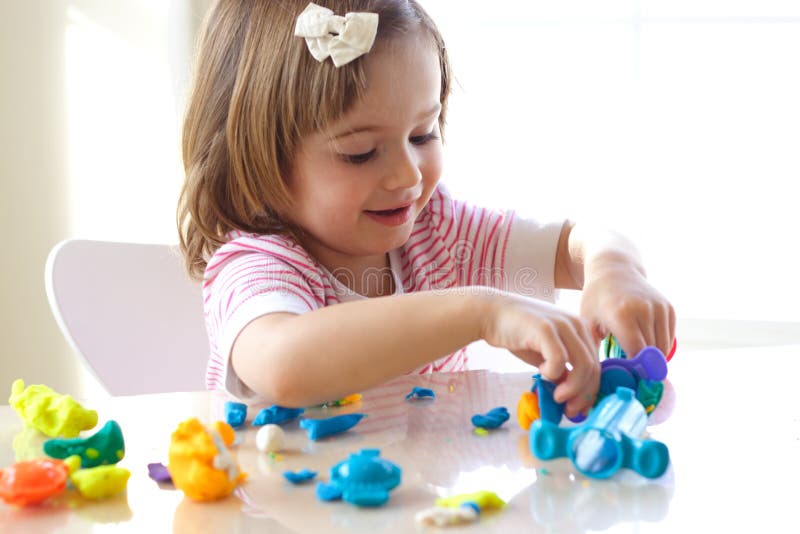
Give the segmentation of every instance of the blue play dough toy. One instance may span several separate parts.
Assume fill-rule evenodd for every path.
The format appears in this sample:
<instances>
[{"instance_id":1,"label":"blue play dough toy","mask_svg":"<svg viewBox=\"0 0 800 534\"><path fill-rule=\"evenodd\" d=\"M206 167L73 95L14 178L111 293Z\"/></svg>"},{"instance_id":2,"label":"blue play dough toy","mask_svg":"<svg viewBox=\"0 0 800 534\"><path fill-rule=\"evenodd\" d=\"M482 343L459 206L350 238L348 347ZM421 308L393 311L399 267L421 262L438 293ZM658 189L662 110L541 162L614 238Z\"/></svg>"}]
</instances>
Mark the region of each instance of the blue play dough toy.
<instances>
[{"instance_id":1,"label":"blue play dough toy","mask_svg":"<svg viewBox=\"0 0 800 534\"><path fill-rule=\"evenodd\" d=\"M376 449L362 449L359 453L351 454L348 459L337 464L331 468L330 481L332 485L341 489L343 501L359 506L381 506L389 500L389 492L401 483L401 468L390 461L380 457L380 451Z\"/></svg>"},{"instance_id":2,"label":"blue play dough toy","mask_svg":"<svg viewBox=\"0 0 800 534\"><path fill-rule=\"evenodd\" d=\"M647 478L657 478L663 474L669 463L669 450L663 443L653 440L639 440L647 425L647 415L644 408L636 398L634 391L620 386L615 393L604 398L590 413L585 422L570 428L560 426L543 418L536 421L531 425L529 437L530 450L538 459L547 460L567 456L579 471L587 477L601 479L610 477L621 468L628 468Z\"/></svg>"},{"instance_id":3,"label":"blue play dough toy","mask_svg":"<svg viewBox=\"0 0 800 534\"><path fill-rule=\"evenodd\" d=\"M314 471L311 471L305 468L295 472L291 471L285 471L283 475L285 479L294 484L300 484L311 480L315 478L318 472Z\"/></svg>"},{"instance_id":4,"label":"blue play dough toy","mask_svg":"<svg viewBox=\"0 0 800 534\"><path fill-rule=\"evenodd\" d=\"M540 417L545 420L558 425L563 415L565 403L557 403L554 399L554 392L556 384L544 378L539 374L533 375L534 383L531 391L536 392L539 401Z\"/></svg>"},{"instance_id":5,"label":"blue play dough toy","mask_svg":"<svg viewBox=\"0 0 800 534\"><path fill-rule=\"evenodd\" d=\"M480 428L491 429L497 428L509 419L509 413L506 407L501 406L492 409L485 414L476 414L470 419L473 425Z\"/></svg>"},{"instance_id":6,"label":"blue play dough toy","mask_svg":"<svg viewBox=\"0 0 800 534\"><path fill-rule=\"evenodd\" d=\"M347 414L324 419L304 419L300 421L300 427L306 430L310 440L317 440L325 437L343 432L355 426L366 415L359 413Z\"/></svg>"},{"instance_id":7,"label":"blue play dough toy","mask_svg":"<svg viewBox=\"0 0 800 534\"><path fill-rule=\"evenodd\" d=\"M321 482L319 482L316 487L316 494L318 499L322 501L334 501L342 499L342 489L338 486L334 484L328 484Z\"/></svg>"},{"instance_id":8,"label":"blue play dough toy","mask_svg":"<svg viewBox=\"0 0 800 534\"><path fill-rule=\"evenodd\" d=\"M268 424L281 424L294 419L305 412L305 408L287 408L276 405L273 405L258 412L252 424L254 426L260 426Z\"/></svg>"},{"instance_id":9,"label":"blue play dough toy","mask_svg":"<svg viewBox=\"0 0 800 534\"><path fill-rule=\"evenodd\" d=\"M667 375L667 361L662 352L656 347L645 347L632 359L613 358L601 361L601 379L597 398L602 399L613 394L621 387L638 391L643 382L647 385L664 380ZM564 413L564 403L556 403L553 396L556 385L539 374L533 375L534 383L532 391L536 391L539 403L541 418L554 424L558 425ZM568 419L575 423L583 422L586 418L582 413Z\"/></svg>"},{"instance_id":10,"label":"blue play dough toy","mask_svg":"<svg viewBox=\"0 0 800 534\"><path fill-rule=\"evenodd\" d=\"M623 369L632 375L637 381L645 379L655 381L660 381L666 378L668 371L666 358L662 352L656 347L648 346L643 349L632 359L611 358L601 362L601 371L606 371L610 369Z\"/></svg>"},{"instance_id":11,"label":"blue play dough toy","mask_svg":"<svg viewBox=\"0 0 800 534\"><path fill-rule=\"evenodd\" d=\"M413 387L412 391L406 395L405 399L408 400L412 398L435 398L435 394L433 390L427 388L417 387Z\"/></svg>"},{"instance_id":12,"label":"blue play dough toy","mask_svg":"<svg viewBox=\"0 0 800 534\"><path fill-rule=\"evenodd\" d=\"M226 421L231 427L236 428L241 426L245 422L247 413L247 407L245 404L232 401L227 401L224 406L224 413Z\"/></svg>"}]
</instances>

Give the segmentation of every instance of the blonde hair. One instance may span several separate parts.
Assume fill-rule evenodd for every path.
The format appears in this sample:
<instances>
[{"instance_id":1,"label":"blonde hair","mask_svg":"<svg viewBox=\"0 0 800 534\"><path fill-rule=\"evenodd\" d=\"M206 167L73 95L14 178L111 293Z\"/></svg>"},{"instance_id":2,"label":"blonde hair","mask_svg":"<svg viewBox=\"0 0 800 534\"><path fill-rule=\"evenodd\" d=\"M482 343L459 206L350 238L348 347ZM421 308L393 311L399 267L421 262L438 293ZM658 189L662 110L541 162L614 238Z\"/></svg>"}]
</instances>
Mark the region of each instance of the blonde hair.
<instances>
[{"instance_id":1,"label":"blonde hair","mask_svg":"<svg viewBox=\"0 0 800 534\"><path fill-rule=\"evenodd\" d=\"M364 56L337 69L329 60L319 63L311 56L303 39L293 36L296 17L308 4L308 0L219 0L207 14L197 56L195 79L184 122L182 147L186 179L179 199L177 219L181 247L187 269L192 277L201 278L210 257L226 240L226 234L233 230L263 234L284 233L295 236L302 234L302 230L293 226L289 218L292 202L284 180L292 167L294 156L302 136L327 128L364 95L366 87ZM441 112L439 123L443 129L451 76L444 42L434 23L416 0L316 0L317 4L330 8L338 15L356 11L378 13L379 21L376 43L421 30L429 37L438 52L441 69Z\"/></svg>"}]
</instances>

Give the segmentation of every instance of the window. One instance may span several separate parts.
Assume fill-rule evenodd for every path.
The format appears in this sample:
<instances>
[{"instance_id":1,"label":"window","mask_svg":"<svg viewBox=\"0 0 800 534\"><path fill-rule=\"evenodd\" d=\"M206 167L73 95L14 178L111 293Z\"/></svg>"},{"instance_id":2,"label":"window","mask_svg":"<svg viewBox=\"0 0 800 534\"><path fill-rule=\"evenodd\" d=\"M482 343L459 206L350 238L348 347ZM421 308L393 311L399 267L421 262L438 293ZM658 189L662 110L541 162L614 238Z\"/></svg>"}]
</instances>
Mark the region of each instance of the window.
<instances>
[{"instance_id":1,"label":"window","mask_svg":"<svg viewBox=\"0 0 800 534\"><path fill-rule=\"evenodd\" d=\"M800 176L800 4L788 1L731 1L719 0L571 2L500 0L490 3L467 0L422 0L445 36L458 82L449 113L444 179L456 196L491 206L508 207L537 218L589 221L621 231L634 239L643 252L651 281L673 300L680 317L800 321L793 296L800 295L800 258L796 244L800 218L794 187Z\"/></svg>"}]
</instances>

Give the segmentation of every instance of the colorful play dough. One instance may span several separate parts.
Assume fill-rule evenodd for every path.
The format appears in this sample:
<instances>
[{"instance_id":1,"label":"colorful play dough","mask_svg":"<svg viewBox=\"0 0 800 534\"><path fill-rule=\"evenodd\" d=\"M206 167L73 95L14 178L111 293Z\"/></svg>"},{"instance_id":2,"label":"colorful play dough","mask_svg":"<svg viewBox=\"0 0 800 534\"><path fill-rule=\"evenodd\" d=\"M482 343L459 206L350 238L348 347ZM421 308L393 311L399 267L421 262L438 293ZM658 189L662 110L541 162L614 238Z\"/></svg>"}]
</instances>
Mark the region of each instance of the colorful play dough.
<instances>
[{"instance_id":1,"label":"colorful play dough","mask_svg":"<svg viewBox=\"0 0 800 534\"><path fill-rule=\"evenodd\" d=\"M490 410L485 414L476 414L471 419L472 424L478 428L489 429L493 429L498 428L509 419L510 415L506 407L500 406Z\"/></svg>"},{"instance_id":2,"label":"colorful play dough","mask_svg":"<svg viewBox=\"0 0 800 534\"><path fill-rule=\"evenodd\" d=\"M253 421L252 426L259 426L267 424L281 424L292 420L305 412L305 408L287 408L276 405L272 405L259 411Z\"/></svg>"},{"instance_id":3,"label":"colorful play dough","mask_svg":"<svg viewBox=\"0 0 800 534\"><path fill-rule=\"evenodd\" d=\"M9 403L17 412L25 424L36 429L50 437L60 437L72 438L78 436L81 431L92 429L98 423L97 411L86 409L68 395L60 395L45 385L31 385L26 388L22 380L18 379L13 382Z\"/></svg>"},{"instance_id":4,"label":"colorful play dough","mask_svg":"<svg viewBox=\"0 0 800 534\"><path fill-rule=\"evenodd\" d=\"M257 449L262 452L276 452L282 449L285 443L285 434L283 430L280 426L273 424L268 424L261 427L256 434L255 440Z\"/></svg>"},{"instance_id":5,"label":"colorful play dough","mask_svg":"<svg viewBox=\"0 0 800 534\"><path fill-rule=\"evenodd\" d=\"M0 471L0 498L10 505L23 506L38 504L51 496L56 495L64 491L69 473L69 468L65 462L58 460L40 458L33 460L19 462Z\"/></svg>"},{"instance_id":6,"label":"colorful play dough","mask_svg":"<svg viewBox=\"0 0 800 534\"><path fill-rule=\"evenodd\" d=\"M532 422L540 418L539 401L536 392L528 391L523 393L518 402L517 407L517 416L520 427L525 430L529 430Z\"/></svg>"},{"instance_id":7,"label":"colorful play dough","mask_svg":"<svg viewBox=\"0 0 800 534\"><path fill-rule=\"evenodd\" d=\"M235 460L228 449L233 442L235 434L230 425L219 421L207 429L197 418L191 418L179 424L172 435L169 450L169 461L168 468L175 486L183 491L186 496L195 500L206 501L219 499L229 495L238 484L246 478L246 474L241 472Z\"/></svg>"},{"instance_id":8,"label":"colorful play dough","mask_svg":"<svg viewBox=\"0 0 800 534\"><path fill-rule=\"evenodd\" d=\"M231 401L227 401L224 406L224 412L226 421L231 427L236 428L244 424L247 416L247 404Z\"/></svg>"},{"instance_id":9,"label":"colorful play dough","mask_svg":"<svg viewBox=\"0 0 800 534\"><path fill-rule=\"evenodd\" d=\"M365 414L359 413L352 413L321 419L304 419L300 421L299 426L307 431L307 434L310 439L315 441L329 436L344 432L358 424Z\"/></svg>"},{"instance_id":10,"label":"colorful play dough","mask_svg":"<svg viewBox=\"0 0 800 534\"><path fill-rule=\"evenodd\" d=\"M130 471L115 465L102 465L95 467L76 470L70 476L70 480L82 496L92 499L101 499L110 497L118 494L125 490L130 476Z\"/></svg>"},{"instance_id":11,"label":"colorful play dough","mask_svg":"<svg viewBox=\"0 0 800 534\"><path fill-rule=\"evenodd\" d=\"M440 507L458 507L462 506L466 503L474 503L481 511L502 508L506 503L496 493L489 491L479 491L469 494L462 494L444 498L440 498L436 500L436 505Z\"/></svg>"},{"instance_id":12,"label":"colorful play dough","mask_svg":"<svg viewBox=\"0 0 800 534\"><path fill-rule=\"evenodd\" d=\"M379 449L363 449L356 453L350 454L348 458L333 466L330 472L330 484L334 485L341 489L343 500L355 505L368 507L381 506L389 500L389 492L401 483L402 469L391 461L381 457ZM316 494L320 495L319 487Z\"/></svg>"},{"instance_id":13,"label":"colorful play dough","mask_svg":"<svg viewBox=\"0 0 800 534\"><path fill-rule=\"evenodd\" d=\"M120 426L113 420L109 420L100 431L87 438L57 439L49 440L43 444L45 453L52 457L61 459L74 455L80 456L82 467L87 468L105 465L115 464L123 458L125 449L123 436Z\"/></svg>"}]
</instances>

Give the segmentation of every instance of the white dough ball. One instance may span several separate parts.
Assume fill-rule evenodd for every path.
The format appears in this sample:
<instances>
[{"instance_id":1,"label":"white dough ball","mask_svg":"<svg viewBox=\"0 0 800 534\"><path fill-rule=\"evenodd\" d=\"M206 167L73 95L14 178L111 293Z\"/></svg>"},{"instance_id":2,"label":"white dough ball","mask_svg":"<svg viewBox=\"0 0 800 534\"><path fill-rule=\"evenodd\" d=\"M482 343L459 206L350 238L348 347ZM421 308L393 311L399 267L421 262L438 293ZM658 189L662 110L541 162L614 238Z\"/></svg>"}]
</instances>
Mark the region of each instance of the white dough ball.
<instances>
[{"instance_id":1,"label":"white dough ball","mask_svg":"<svg viewBox=\"0 0 800 534\"><path fill-rule=\"evenodd\" d=\"M285 434L283 430L280 426L273 424L267 424L258 430L255 440L257 449L262 452L276 452L280 450L284 447L285 439Z\"/></svg>"}]
</instances>

